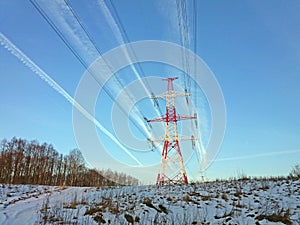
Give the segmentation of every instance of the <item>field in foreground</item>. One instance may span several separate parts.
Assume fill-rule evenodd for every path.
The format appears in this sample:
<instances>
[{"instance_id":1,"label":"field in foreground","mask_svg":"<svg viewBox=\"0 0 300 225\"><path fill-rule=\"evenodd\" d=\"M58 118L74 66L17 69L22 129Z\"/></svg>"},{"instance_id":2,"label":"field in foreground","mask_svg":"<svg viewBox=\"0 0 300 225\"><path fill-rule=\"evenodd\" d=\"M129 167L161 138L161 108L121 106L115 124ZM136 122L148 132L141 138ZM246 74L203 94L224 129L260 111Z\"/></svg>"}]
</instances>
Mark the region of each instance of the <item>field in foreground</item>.
<instances>
[{"instance_id":1,"label":"field in foreground","mask_svg":"<svg viewBox=\"0 0 300 225\"><path fill-rule=\"evenodd\" d=\"M0 185L0 224L146 224L240 224L278 224L300 224L300 180L290 180L255 180L211 182L178 186L169 186L157 188L153 186L123 187L90 188L84 187L70 187L66 188L41 186L10 185Z\"/></svg>"}]
</instances>

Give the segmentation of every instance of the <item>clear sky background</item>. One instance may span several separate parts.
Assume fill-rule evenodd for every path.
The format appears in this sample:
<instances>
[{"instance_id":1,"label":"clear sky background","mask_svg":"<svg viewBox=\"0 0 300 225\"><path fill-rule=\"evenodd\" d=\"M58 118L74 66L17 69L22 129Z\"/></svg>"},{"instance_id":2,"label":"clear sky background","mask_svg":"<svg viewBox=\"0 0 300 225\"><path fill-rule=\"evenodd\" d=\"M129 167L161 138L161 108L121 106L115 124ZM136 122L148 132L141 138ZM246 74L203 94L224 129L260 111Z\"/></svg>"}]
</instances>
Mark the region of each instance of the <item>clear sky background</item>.
<instances>
[{"instance_id":1,"label":"clear sky background","mask_svg":"<svg viewBox=\"0 0 300 225\"><path fill-rule=\"evenodd\" d=\"M193 180L203 175L209 179L231 177L243 173L250 176L286 175L295 164L300 163L300 15L300 1L295 0L285 1L274 0L228 1L202 1L197 1L197 47L196 52L207 64L216 76L224 95L227 113L227 127L223 143L215 162L202 174L193 165L188 172ZM77 147L72 128L72 105L56 92L1 45L0 50L0 137L9 139L15 136L37 141L52 143L59 152L66 153L70 150ZM41 16L30 1L14 0L1 0L0 5L0 32L3 34L73 97L76 88L85 69ZM125 1L112 1L130 41L151 40L163 40L180 44L180 35L176 10L176 1L141 1L137 0ZM105 52L120 45L124 38L124 33L121 29L119 34L115 29L119 24L106 19L109 11L117 22L117 19L110 1L68 1L93 38L98 48ZM95 50L90 50L91 43L84 43L76 37L82 37L79 29L63 1L39 1L42 8L88 65L96 59ZM97 107L103 116L98 118L108 130L111 130L110 121L103 118L111 115L109 110L100 106L110 101L107 96L103 96ZM192 25L193 17L192 1L187 1L187 18L190 30L191 50L195 39ZM147 75L162 75L169 70L149 64L142 66ZM129 78L123 82L129 83L133 78ZM129 67L124 73L132 73Z\"/></svg>"}]
</instances>

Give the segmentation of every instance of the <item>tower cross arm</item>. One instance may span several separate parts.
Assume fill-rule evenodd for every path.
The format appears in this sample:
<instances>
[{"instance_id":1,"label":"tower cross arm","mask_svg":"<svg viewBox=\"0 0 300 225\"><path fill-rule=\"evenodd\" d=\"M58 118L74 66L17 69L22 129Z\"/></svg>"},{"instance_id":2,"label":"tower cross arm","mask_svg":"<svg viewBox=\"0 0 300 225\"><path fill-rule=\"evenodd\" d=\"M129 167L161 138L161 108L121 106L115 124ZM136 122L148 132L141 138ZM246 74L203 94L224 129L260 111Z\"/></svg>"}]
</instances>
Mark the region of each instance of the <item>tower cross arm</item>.
<instances>
[{"instance_id":1,"label":"tower cross arm","mask_svg":"<svg viewBox=\"0 0 300 225\"><path fill-rule=\"evenodd\" d=\"M179 136L179 137L175 139L162 137L153 139L152 138L148 138L147 141L152 143L155 142L159 142L166 141L168 139L170 141L180 140L181 141L195 141L199 139L197 138L192 135L193 136Z\"/></svg>"},{"instance_id":2,"label":"tower cross arm","mask_svg":"<svg viewBox=\"0 0 300 225\"><path fill-rule=\"evenodd\" d=\"M199 139L197 138L192 135L193 136L182 136L180 137L180 141L190 141L188 140L195 141Z\"/></svg>"},{"instance_id":3,"label":"tower cross arm","mask_svg":"<svg viewBox=\"0 0 300 225\"><path fill-rule=\"evenodd\" d=\"M177 115L177 120L184 120L193 119L197 119L197 116L193 116L183 115Z\"/></svg>"},{"instance_id":4,"label":"tower cross arm","mask_svg":"<svg viewBox=\"0 0 300 225\"><path fill-rule=\"evenodd\" d=\"M179 92L169 91L171 92L166 92L160 95L154 95L156 96L152 95L151 98L154 99L163 99L168 98L183 97L187 97L192 95L189 93Z\"/></svg>"},{"instance_id":5,"label":"tower cross arm","mask_svg":"<svg viewBox=\"0 0 300 225\"><path fill-rule=\"evenodd\" d=\"M158 142L166 141L165 140L165 138L158 138L154 139L148 138L147 141L151 143Z\"/></svg>"},{"instance_id":6,"label":"tower cross arm","mask_svg":"<svg viewBox=\"0 0 300 225\"><path fill-rule=\"evenodd\" d=\"M150 122L161 122L166 121L166 117L157 117L159 118L155 118L153 119L147 120L148 124Z\"/></svg>"}]
</instances>

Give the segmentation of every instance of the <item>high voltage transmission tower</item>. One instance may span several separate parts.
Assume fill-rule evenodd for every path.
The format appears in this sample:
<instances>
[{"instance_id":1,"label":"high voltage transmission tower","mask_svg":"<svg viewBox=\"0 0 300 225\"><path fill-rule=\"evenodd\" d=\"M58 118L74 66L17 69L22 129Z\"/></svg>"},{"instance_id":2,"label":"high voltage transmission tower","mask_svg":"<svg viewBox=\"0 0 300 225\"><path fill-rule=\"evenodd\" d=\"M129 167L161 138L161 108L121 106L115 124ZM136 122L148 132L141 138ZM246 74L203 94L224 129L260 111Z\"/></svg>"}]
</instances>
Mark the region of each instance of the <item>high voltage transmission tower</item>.
<instances>
[{"instance_id":1,"label":"high voltage transmission tower","mask_svg":"<svg viewBox=\"0 0 300 225\"><path fill-rule=\"evenodd\" d=\"M179 141L188 140L192 140L193 142L197 139L193 136L189 137L179 137L178 132L177 125L177 121L181 120L192 119L196 119L196 116L188 116L178 115L176 111L175 100L176 97L186 97L191 95L187 93L179 93L174 91L173 81L178 78L176 77L172 78L162 79L168 81L167 92L161 95L155 96L153 97L158 98L164 98L166 101L166 112L165 116L149 120L146 122L165 122L166 126L165 133L165 137L161 139L148 139L148 141L152 142L159 142L164 141L161 162L159 170L157 177L156 185L159 186L182 183L187 184L188 180L185 169L181 151L180 148Z\"/></svg>"}]
</instances>

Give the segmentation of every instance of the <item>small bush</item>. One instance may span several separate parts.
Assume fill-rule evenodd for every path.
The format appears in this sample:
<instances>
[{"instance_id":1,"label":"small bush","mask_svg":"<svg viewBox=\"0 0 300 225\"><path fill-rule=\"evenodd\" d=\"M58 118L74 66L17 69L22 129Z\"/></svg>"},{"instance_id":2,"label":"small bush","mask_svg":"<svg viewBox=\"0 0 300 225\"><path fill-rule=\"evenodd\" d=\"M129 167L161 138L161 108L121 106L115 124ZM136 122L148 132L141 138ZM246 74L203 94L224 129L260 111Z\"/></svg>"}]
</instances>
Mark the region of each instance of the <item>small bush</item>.
<instances>
[{"instance_id":1,"label":"small bush","mask_svg":"<svg viewBox=\"0 0 300 225\"><path fill-rule=\"evenodd\" d=\"M300 177L300 164L296 165L292 168L292 169L289 175L289 177L294 178L295 178L299 179Z\"/></svg>"},{"instance_id":2,"label":"small bush","mask_svg":"<svg viewBox=\"0 0 300 225\"><path fill-rule=\"evenodd\" d=\"M184 195L186 196L183 196L182 200L186 202L189 202L190 200L190 196L188 195Z\"/></svg>"},{"instance_id":3,"label":"small bush","mask_svg":"<svg viewBox=\"0 0 300 225\"><path fill-rule=\"evenodd\" d=\"M133 224L134 222L134 220L132 216L128 214L125 214L124 216L128 223L129 223Z\"/></svg>"},{"instance_id":4,"label":"small bush","mask_svg":"<svg viewBox=\"0 0 300 225\"><path fill-rule=\"evenodd\" d=\"M103 210L100 208L91 208L87 210L86 211L84 214L85 215L92 215L98 212L101 212Z\"/></svg>"},{"instance_id":5,"label":"small bush","mask_svg":"<svg viewBox=\"0 0 300 225\"><path fill-rule=\"evenodd\" d=\"M221 197L221 198L227 202L229 199L226 193L223 193Z\"/></svg>"},{"instance_id":6,"label":"small bush","mask_svg":"<svg viewBox=\"0 0 300 225\"><path fill-rule=\"evenodd\" d=\"M284 216L276 214L271 214L273 215L260 215L255 218L260 221L261 220L265 219L271 222L281 222L287 225L292 225L292 223L289 218L287 218Z\"/></svg>"},{"instance_id":7,"label":"small bush","mask_svg":"<svg viewBox=\"0 0 300 225\"><path fill-rule=\"evenodd\" d=\"M105 223L107 222L103 219L103 215L100 213L93 217L93 218L96 222L101 223Z\"/></svg>"}]
</instances>

